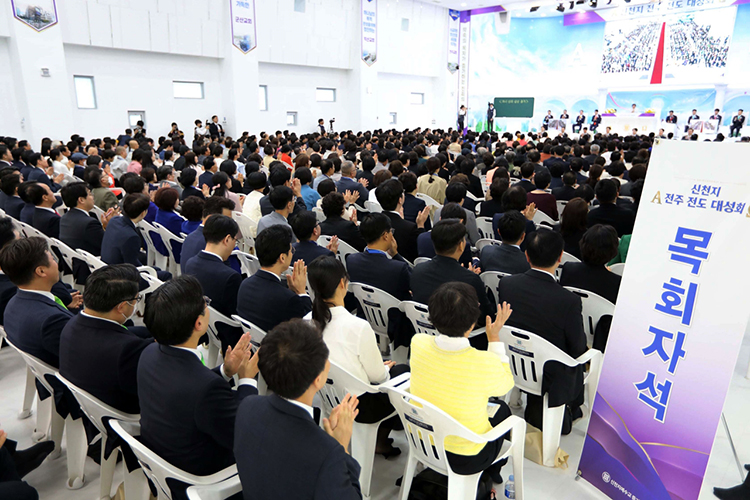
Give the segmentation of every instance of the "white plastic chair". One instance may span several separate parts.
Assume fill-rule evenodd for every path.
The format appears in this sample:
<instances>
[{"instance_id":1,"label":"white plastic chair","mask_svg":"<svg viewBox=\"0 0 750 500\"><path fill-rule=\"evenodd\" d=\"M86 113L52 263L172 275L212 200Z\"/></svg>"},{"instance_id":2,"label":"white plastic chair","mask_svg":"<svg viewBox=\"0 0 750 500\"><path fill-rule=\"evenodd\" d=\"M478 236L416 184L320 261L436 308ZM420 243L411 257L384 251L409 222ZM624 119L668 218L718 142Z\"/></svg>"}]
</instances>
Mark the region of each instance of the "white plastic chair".
<instances>
[{"instance_id":1,"label":"white plastic chair","mask_svg":"<svg viewBox=\"0 0 750 500\"><path fill-rule=\"evenodd\" d=\"M223 500L242 491L242 485L240 481L239 475L237 475L215 484L210 485L192 486L187 489L187 496L189 500Z\"/></svg>"},{"instance_id":2,"label":"white plastic chair","mask_svg":"<svg viewBox=\"0 0 750 500\"><path fill-rule=\"evenodd\" d=\"M428 195L422 193L418 193L414 196L419 199L425 201L426 205L432 208L439 209L437 208L442 208L443 205L438 202L434 199Z\"/></svg>"},{"instance_id":3,"label":"white plastic chair","mask_svg":"<svg viewBox=\"0 0 750 500\"><path fill-rule=\"evenodd\" d=\"M589 347L593 345L595 329L602 316L609 315L614 316L615 305L604 298L592 292L574 287L566 286L565 288L579 296L581 298L582 306L583 325Z\"/></svg>"},{"instance_id":4,"label":"white plastic chair","mask_svg":"<svg viewBox=\"0 0 750 500\"><path fill-rule=\"evenodd\" d=\"M58 239L54 238L50 238L51 246L57 249L67 266L71 271L73 270L74 260L84 261L84 259L74 250ZM73 274L62 274L62 281L72 286L76 286Z\"/></svg>"},{"instance_id":5,"label":"white plastic chair","mask_svg":"<svg viewBox=\"0 0 750 500\"><path fill-rule=\"evenodd\" d=\"M555 269L555 277L559 280L562 272L562 268L564 264L569 262L576 263L582 262L578 258L566 252L563 252L559 266Z\"/></svg>"},{"instance_id":6,"label":"white plastic chair","mask_svg":"<svg viewBox=\"0 0 750 500\"><path fill-rule=\"evenodd\" d=\"M409 446L409 452L400 490L399 499L404 500L408 498L414 475L418 462L448 477L448 500L472 500L476 497L477 487L481 472L473 475L460 475L453 472L447 458L444 443L447 436L456 436L476 443L483 444L497 440L507 433L511 433L510 442L504 442L500 453L495 459L493 463L507 457L512 457L516 500L524 500L524 488L523 471L526 424L524 420L516 416L510 416L486 433L481 435L474 433L448 414L430 403L406 392L405 384L399 387L383 387L381 391L387 393L403 424Z\"/></svg>"},{"instance_id":7,"label":"white plastic chair","mask_svg":"<svg viewBox=\"0 0 750 500\"><path fill-rule=\"evenodd\" d=\"M317 206L313 208L313 211L316 215L318 222L323 222L327 219L322 209Z\"/></svg>"},{"instance_id":8,"label":"white plastic chair","mask_svg":"<svg viewBox=\"0 0 750 500\"><path fill-rule=\"evenodd\" d=\"M483 238L479 240L476 243L475 247L476 247L478 251L480 251L486 246L491 245L495 245L500 246L502 242L496 239L491 239Z\"/></svg>"},{"instance_id":9,"label":"white plastic chair","mask_svg":"<svg viewBox=\"0 0 750 500\"><path fill-rule=\"evenodd\" d=\"M471 192L467 191L466 193L466 197L476 202L480 202L485 200L485 198L483 197L479 198L473 195Z\"/></svg>"},{"instance_id":10,"label":"white plastic chair","mask_svg":"<svg viewBox=\"0 0 750 500\"><path fill-rule=\"evenodd\" d=\"M219 338L217 324L224 324L233 327L241 328L242 325L237 321L229 318L216 310L215 308L208 306L208 310L210 311L209 322L207 332L209 336L209 347L208 358L206 361L206 367L213 368L219 365L221 361L221 342Z\"/></svg>"},{"instance_id":11,"label":"white plastic chair","mask_svg":"<svg viewBox=\"0 0 750 500\"><path fill-rule=\"evenodd\" d=\"M625 267L625 263L619 263L609 266L609 270L615 274L620 275L618 276L623 276L624 269Z\"/></svg>"},{"instance_id":12,"label":"white plastic chair","mask_svg":"<svg viewBox=\"0 0 750 500\"><path fill-rule=\"evenodd\" d=\"M84 413L101 434L101 450L100 499L107 499L111 498L111 489L118 456L118 449L113 450L108 459L105 459L105 452L107 444L108 426L106 422L111 419L134 423L138 423L140 418L138 414L128 414L120 411L106 404L70 382L58 373L57 377L73 394ZM125 472L125 491L127 500L137 500L144 497L148 487L145 477L138 470L131 473Z\"/></svg>"},{"instance_id":13,"label":"white plastic chair","mask_svg":"<svg viewBox=\"0 0 750 500\"><path fill-rule=\"evenodd\" d=\"M493 227L493 219L490 217L476 217L476 223L480 238L483 239L489 239L494 240L496 239L494 234Z\"/></svg>"},{"instance_id":14,"label":"white plastic chair","mask_svg":"<svg viewBox=\"0 0 750 500\"><path fill-rule=\"evenodd\" d=\"M84 250L77 250L78 254L80 255L89 268L90 272L92 272L96 270L108 266L100 258L95 256Z\"/></svg>"},{"instance_id":15,"label":"white plastic chair","mask_svg":"<svg viewBox=\"0 0 750 500\"><path fill-rule=\"evenodd\" d=\"M232 315L231 319L239 323L242 328L247 332L251 332L251 341L257 348L260 344L263 339L268 334L266 332L251 322L243 318L238 315Z\"/></svg>"},{"instance_id":16,"label":"white plastic chair","mask_svg":"<svg viewBox=\"0 0 750 500\"><path fill-rule=\"evenodd\" d=\"M242 273L249 277L256 273L261 267L258 258L255 256L239 250L234 250L231 254L236 256L240 263Z\"/></svg>"},{"instance_id":17,"label":"white plastic chair","mask_svg":"<svg viewBox=\"0 0 750 500\"><path fill-rule=\"evenodd\" d=\"M414 265L415 267L421 263L430 262L432 259L428 257L417 257L414 262Z\"/></svg>"},{"instance_id":18,"label":"white plastic chair","mask_svg":"<svg viewBox=\"0 0 750 500\"><path fill-rule=\"evenodd\" d=\"M92 212L96 215L97 220L101 220L101 218L104 214L105 216L105 211L99 207L98 206L94 206L91 211Z\"/></svg>"},{"instance_id":19,"label":"white plastic chair","mask_svg":"<svg viewBox=\"0 0 750 500\"><path fill-rule=\"evenodd\" d=\"M38 407L39 416L37 430L45 434L43 438L54 440L55 448L52 454L54 458L60 457L63 432L65 428L67 454L68 481L66 485L68 489L81 489L85 483L84 470L87 448L87 441L82 419L74 420L70 415L64 419L57 413L53 388L46 377L56 377L59 373L57 369L47 364L35 357L22 351L6 338L7 343L20 354L29 369L50 395L44 402L40 401Z\"/></svg>"},{"instance_id":20,"label":"white plastic chair","mask_svg":"<svg viewBox=\"0 0 750 500\"><path fill-rule=\"evenodd\" d=\"M50 238L32 226L19 221L19 223L23 228L23 232L26 237L39 237L47 241L48 245L50 245Z\"/></svg>"},{"instance_id":21,"label":"white plastic chair","mask_svg":"<svg viewBox=\"0 0 750 500\"><path fill-rule=\"evenodd\" d=\"M366 201L365 202L365 208L370 211L368 212L375 213L380 213L384 210L382 210L382 206L377 201L373 200L368 200Z\"/></svg>"},{"instance_id":22,"label":"white plastic chair","mask_svg":"<svg viewBox=\"0 0 750 500\"><path fill-rule=\"evenodd\" d=\"M422 333L437 336L439 333L429 319L429 313L428 306L414 301L401 301L399 308L407 317L410 321L416 333ZM483 327L478 329L473 330L470 337L485 333L487 328Z\"/></svg>"},{"instance_id":23,"label":"white plastic chair","mask_svg":"<svg viewBox=\"0 0 750 500\"><path fill-rule=\"evenodd\" d=\"M152 266L156 266L162 269L167 269L168 258L157 251L151 234L159 234L159 232L153 225L142 219L137 225L146 244L147 248L147 265Z\"/></svg>"},{"instance_id":24,"label":"white plastic chair","mask_svg":"<svg viewBox=\"0 0 750 500\"><path fill-rule=\"evenodd\" d=\"M557 222L540 210L537 210L534 215L532 220L538 228L539 226L544 225L550 227L554 226Z\"/></svg>"},{"instance_id":25,"label":"white plastic chair","mask_svg":"<svg viewBox=\"0 0 750 500\"><path fill-rule=\"evenodd\" d=\"M379 340L381 352L387 353L389 344L388 329L389 321L388 312L392 309L400 310L399 307L400 301L385 291L363 283L351 282L349 285L349 291L352 292L359 302L365 314L366 318Z\"/></svg>"},{"instance_id":26,"label":"white plastic chair","mask_svg":"<svg viewBox=\"0 0 750 500\"><path fill-rule=\"evenodd\" d=\"M17 417L21 420L28 418L33 414L32 406L36 394L35 377L32 371L27 366L26 375L26 380L22 408ZM0 325L0 343L7 337L4 328Z\"/></svg>"},{"instance_id":27,"label":"white plastic chair","mask_svg":"<svg viewBox=\"0 0 750 500\"><path fill-rule=\"evenodd\" d=\"M184 239L175 235L165 227L160 224L155 222L154 225L161 237L163 245L167 250L169 258L168 267L170 273L175 277L180 276L181 274L181 269L179 261L182 245L184 243ZM174 243L179 244L180 253L176 253L173 245Z\"/></svg>"},{"instance_id":28,"label":"white plastic chair","mask_svg":"<svg viewBox=\"0 0 750 500\"><path fill-rule=\"evenodd\" d=\"M482 273L481 272L480 277L486 288L488 290L492 293L495 300L495 303L499 303L499 286L501 279L507 276L510 276L510 274L501 272L493 271L486 271Z\"/></svg>"},{"instance_id":29,"label":"white plastic chair","mask_svg":"<svg viewBox=\"0 0 750 500\"><path fill-rule=\"evenodd\" d=\"M565 405L549 408L549 394L542 395L543 366L548 362L555 361L570 367L582 365L591 362L589 374L584 378L587 394L586 404L592 409L601 366L602 353L598 350L590 349L578 358L574 359L538 335L520 329L504 326L499 333L500 341L504 343L507 355L510 359L510 365L517 388L530 394L543 397L543 465L554 468L554 459L559 445L565 409Z\"/></svg>"},{"instance_id":30,"label":"white plastic chair","mask_svg":"<svg viewBox=\"0 0 750 500\"><path fill-rule=\"evenodd\" d=\"M141 292L143 299L137 302L136 307L136 312L138 317L143 317L145 309L146 298L163 284L157 277L139 268L141 278L146 281L148 286L143 290Z\"/></svg>"},{"instance_id":31,"label":"white plastic chair","mask_svg":"<svg viewBox=\"0 0 750 500\"><path fill-rule=\"evenodd\" d=\"M254 239L257 233L257 229L258 223L250 217L242 212L232 211L232 217L237 223L240 229L242 238L241 240L241 250L248 253L254 246Z\"/></svg>"},{"instance_id":32,"label":"white plastic chair","mask_svg":"<svg viewBox=\"0 0 750 500\"><path fill-rule=\"evenodd\" d=\"M340 239L338 241L338 246L336 254L338 259L342 262L346 269L346 256L350 254L359 253L356 249L344 241ZM325 248L329 245L332 238L332 236L325 235L321 235L317 241L318 245Z\"/></svg>"},{"instance_id":33,"label":"white plastic chair","mask_svg":"<svg viewBox=\"0 0 750 500\"><path fill-rule=\"evenodd\" d=\"M562 200L557 200L556 202L558 213L561 217L566 205L568 204L568 201Z\"/></svg>"},{"instance_id":34,"label":"white plastic chair","mask_svg":"<svg viewBox=\"0 0 750 500\"><path fill-rule=\"evenodd\" d=\"M208 476L195 476L173 466L157 455L138 440L134 436L140 433L140 425L122 422L114 420L110 422L111 428L129 445L139 462L143 471L156 487L158 500L171 500L172 494L166 479L173 479L191 485L206 486L218 484L233 477L238 476L237 467L233 465L223 470Z\"/></svg>"},{"instance_id":35,"label":"white plastic chair","mask_svg":"<svg viewBox=\"0 0 750 500\"><path fill-rule=\"evenodd\" d=\"M395 386L409 380L409 374L407 373L386 382L377 387L361 381L347 371L331 361L327 384L319 392L323 404L325 415L330 415L331 411L343 400L347 393L360 397L363 394L379 394L379 388L385 386ZM393 416L395 412L375 423L365 424L354 422L351 443L351 455L361 465L360 478L360 483L362 494L365 500L370 499L370 490L378 428L381 422Z\"/></svg>"}]
</instances>

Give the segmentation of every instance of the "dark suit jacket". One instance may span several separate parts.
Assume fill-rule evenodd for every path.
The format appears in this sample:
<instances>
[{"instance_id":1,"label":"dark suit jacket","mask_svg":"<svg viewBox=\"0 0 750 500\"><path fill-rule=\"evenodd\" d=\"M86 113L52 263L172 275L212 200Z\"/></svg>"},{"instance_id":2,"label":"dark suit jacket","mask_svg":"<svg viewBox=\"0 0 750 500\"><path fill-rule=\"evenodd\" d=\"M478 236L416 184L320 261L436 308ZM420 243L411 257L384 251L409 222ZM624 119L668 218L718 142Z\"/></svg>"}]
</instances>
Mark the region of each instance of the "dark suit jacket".
<instances>
[{"instance_id":1,"label":"dark suit jacket","mask_svg":"<svg viewBox=\"0 0 750 500\"><path fill-rule=\"evenodd\" d=\"M525 238L521 245L521 249L525 251L526 247L526 241L528 241L529 234L536 231L536 226L533 221L527 220L525 230ZM503 213L498 213L493 216L493 231L496 239L501 241L501 236L500 236L498 227L500 218L503 216Z\"/></svg>"},{"instance_id":2,"label":"dark suit jacket","mask_svg":"<svg viewBox=\"0 0 750 500\"><path fill-rule=\"evenodd\" d=\"M26 224L33 226L33 219L36 207L30 203L25 203L21 210L20 216L20 220Z\"/></svg>"},{"instance_id":3,"label":"dark suit jacket","mask_svg":"<svg viewBox=\"0 0 750 500\"><path fill-rule=\"evenodd\" d=\"M49 178L45 171L37 167L30 169L28 175L24 175L24 179L28 181L34 181L45 184L49 186L53 192L57 192L60 188L59 184L55 183L51 180Z\"/></svg>"},{"instance_id":4,"label":"dark suit jacket","mask_svg":"<svg viewBox=\"0 0 750 500\"><path fill-rule=\"evenodd\" d=\"M204 294L210 298L212 306L219 312L228 317L237 313L237 295L242 279L241 275L217 257L202 251L189 260L185 266L185 273L196 277L201 284ZM217 329L219 337L222 343L222 350L225 351L227 346L234 346L243 333L241 328L234 328L224 324L219 324Z\"/></svg>"},{"instance_id":5,"label":"dark suit jacket","mask_svg":"<svg viewBox=\"0 0 750 500\"><path fill-rule=\"evenodd\" d=\"M257 394L257 389L250 385L240 385L235 392L219 373L221 366L209 371L194 353L179 348L152 343L142 352L137 371L138 397L141 409L141 441L159 456L173 465L192 474L208 476L234 464L233 450L235 418L240 401L247 396Z\"/></svg>"},{"instance_id":6,"label":"dark suit jacket","mask_svg":"<svg viewBox=\"0 0 750 500\"><path fill-rule=\"evenodd\" d=\"M481 203L480 213L477 217L493 217L497 213L502 213L503 211L502 205L500 200L490 199L491 200L486 200Z\"/></svg>"},{"instance_id":7,"label":"dark suit jacket","mask_svg":"<svg viewBox=\"0 0 750 500\"><path fill-rule=\"evenodd\" d=\"M369 193L368 189L361 184L355 180L347 177L342 176L340 180L336 184L336 188L337 192L344 194L347 189L352 192L357 191L359 194L359 198L355 204L364 207L364 201L368 199Z\"/></svg>"},{"instance_id":8,"label":"dark suit jacket","mask_svg":"<svg viewBox=\"0 0 750 500\"><path fill-rule=\"evenodd\" d=\"M576 197L575 192L576 194L576 189L571 186L563 186L556 188L552 189L552 193L557 201L569 201Z\"/></svg>"},{"instance_id":9,"label":"dark suit jacket","mask_svg":"<svg viewBox=\"0 0 750 500\"><path fill-rule=\"evenodd\" d=\"M274 394L268 396L249 398L242 402L237 413L234 450L245 500L289 499L296 498L314 500L358 500L362 498L358 479L360 471L359 465L336 440L320 429L308 412Z\"/></svg>"},{"instance_id":10,"label":"dark suit jacket","mask_svg":"<svg viewBox=\"0 0 750 500\"><path fill-rule=\"evenodd\" d=\"M113 264L128 263L137 267L143 265L141 262L142 255L141 248L141 237L138 230L131 220L124 216L119 216L110 220L102 241L101 250L101 257L104 262L111 265Z\"/></svg>"},{"instance_id":11,"label":"dark suit jacket","mask_svg":"<svg viewBox=\"0 0 750 500\"><path fill-rule=\"evenodd\" d=\"M101 255L101 247L105 232L101 224L96 217L74 208L67 211L60 220L60 240L67 245L74 249L82 249L96 256Z\"/></svg>"},{"instance_id":12,"label":"dark suit jacket","mask_svg":"<svg viewBox=\"0 0 750 500\"><path fill-rule=\"evenodd\" d=\"M124 327L103 319L77 314L62 330L60 346L60 372L68 380L105 403L125 413L136 414L140 412L137 389L137 366L142 351L149 345L153 343L153 339L144 339Z\"/></svg>"},{"instance_id":13,"label":"dark suit jacket","mask_svg":"<svg viewBox=\"0 0 750 500\"><path fill-rule=\"evenodd\" d=\"M7 198L6 203L4 209L7 215L12 217L17 220L20 220L21 215L21 211L24 207L26 205L20 197L16 196L12 196Z\"/></svg>"},{"instance_id":14,"label":"dark suit jacket","mask_svg":"<svg viewBox=\"0 0 750 500\"><path fill-rule=\"evenodd\" d=\"M326 256L335 256L335 254L326 248L321 246L315 242L308 240L299 242L293 244L295 251L293 258L292 264L298 260L302 260L307 266L316 258L323 255Z\"/></svg>"},{"instance_id":15,"label":"dark suit jacket","mask_svg":"<svg viewBox=\"0 0 750 500\"><path fill-rule=\"evenodd\" d=\"M575 359L587 350L586 338L583 329L581 300L578 296L565 289L551 276L534 268L524 273L507 277L501 280L498 288L500 301L506 301L513 307L513 312L506 325L524 329L545 339ZM543 384L543 391L550 394L550 406L554 407L572 401L580 392L583 382L583 371L579 368L569 368L557 363L552 363L544 367Z\"/></svg>"},{"instance_id":16,"label":"dark suit jacket","mask_svg":"<svg viewBox=\"0 0 750 500\"><path fill-rule=\"evenodd\" d=\"M240 316L267 332L280 323L295 318L302 318L312 310L312 303L309 295L299 296L284 286L278 278L271 273L261 269L252 276L244 280L239 289L237 311Z\"/></svg>"},{"instance_id":17,"label":"dark suit jacket","mask_svg":"<svg viewBox=\"0 0 750 500\"><path fill-rule=\"evenodd\" d=\"M563 286L570 286L583 289L595 293L613 303L617 303L616 302L622 277L610 271L604 266L593 266L583 262L579 263L569 262L562 266L562 273L560 276L560 284Z\"/></svg>"},{"instance_id":18,"label":"dark suit jacket","mask_svg":"<svg viewBox=\"0 0 750 500\"><path fill-rule=\"evenodd\" d=\"M324 221L320 223L321 231L321 235L338 236L339 239L344 241L359 251L364 250L366 244L360 233L357 225L350 220L346 220L339 216L329 217Z\"/></svg>"},{"instance_id":19,"label":"dark suit jacket","mask_svg":"<svg viewBox=\"0 0 750 500\"><path fill-rule=\"evenodd\" d=\"M48 364L57 368L59 363L60 336L64 327L73 316L70 311L38 293L22 290L18 290L15 296L9 301L4 314L4 327L9 339L16 347Z\"/></svg>"},{"instance_id":20,"label":"dark suit jacket","mask_svg":"<svg viewBox=\"0 0 750 500\"><path fill-rule=\"evenodd\" d=\"M403 205L404 219L416 223L417 215L426 207L426 203L422 200L411 194L406 193ZM428 226L430 219L428 218L425 224L425 228L429 230L431 226Z\"/></svg>"},{"instance_id":21,"label":"dark suit jacket","mask_svg":"<svg viewBox=\"0 0 750 500\"><path fill-rule=\"evenodd\" d=\"M524 179L513 185L516 185L522 187L526 190L527 193L532 191L536 189L536 188L535 184L525 179Z\"/></svg>"},{"instance_id":22,"label":"dark suit jacket","mask_svg":"<svg viewBox=\"0 0 750 500\"><path fill-rule=\"evenodd\" d=\"M391 224L394 231L394 236L397 242L399 255L413 263L418 256L417 237L426 230L417 227L416 223L405 220L399 214L389 211L382 212L391 219Z\"/></svg>"},{"instance_id":23,"label":"dark suit jacket","mask_svg":"<svg viewBox=\"0 0 750 500\"><path fill-rule=\"evenodd\" d=\"M32 220L32 226L50 238L59 238L60 232L60 225L61 217L56 212L44 209L45 208L35 207Z\"/></svg>"},{"instance_id":24,"label":"dark suit jacket","mask_svg":"<svg viewBox=\"0 0 750 500\"><path fill-rule=\"evenodd\" d=\"M483 248L480 255L481 265L482 271L494 271L512 274L519 274L528 271L530 268L529 264L523 251L513 245L503 244L499 246L493 245L489 245Z\"/></svg>"},{"instance_id":25,"label":"dark suit jacket","mask_svg":"<svg viewBox=\"0 0 750 500\"><path fill-rule=\"evenodd\" d=\"M214 172L208 171L203 172L199 177L198 188L202 188L203 185L206 184L210 187L209 188L213 187L213 178Z\"/></svg>"},{"instance_id":26,"label":"dark suit jacket","mask_svg":"<svg viewBox=\"0 0 750 500\"><path fill-rule=\"evenodd\" d=\"M192 186L187 186L189 187L184 188L182 193L181 196L181 200L185 200L187 197L192 196L196 196L202 199L205 199L205 197L200 189L198 189Z\"/></svg>"},{"instance_id":27,"label":"dark suit jacket","mask_svg":"<svg viewBox=\"0 0 750 500\"><path fill-rule=\"evenodd\" d=\"M7 275L0 273L0 325L2 325L5 311L10 300L15 296L18 289L16 285L11 282ZM60 298L66 307L71 303L72 299L69 288L63 282L59 282L52 286L52 293L59 298Z\"/></svg>"},{"instance_id":28,"label":"dark suit jacket","mask_svg":"<svg viewBox=\"0 0 750 500\"><path fill-rule=\"evenodd\" d=\"M180 264L182 273L186 273L186 264L191 258L197 255L203 250L205 249L206 243L205 238L203 235L203 227L202 225L189 234L185 239L182 246L181 260Z\"/></svg>"},{"instance_id":29,"label":"dark suit jacket","mask_svg":"<svg viewBox=\"0 0 750 500\"><path fill-rule=\"evenodd\" d=\"M436 254L433 243L431 239L431 231L419 235L417 239L418 251L419 257L434 258ZM468 240L464 251L459 259L459 263L463 266L472 262L471 245Z\"/></svg>"},{"instance_id":30,"label":"dark suit jacket","mask_svg":"<svg viewBox=\"0 0 750 500\"><path fill-rule=\"evenodd\" d=\"M590 210L587 217L587 223L589 228L597 224L605 224L613 226L617 231L619 237L628 234L632 234L635 219L635 215L631 210L617 206L616 204L603 204Z\"/></svg>"}]
</instances>

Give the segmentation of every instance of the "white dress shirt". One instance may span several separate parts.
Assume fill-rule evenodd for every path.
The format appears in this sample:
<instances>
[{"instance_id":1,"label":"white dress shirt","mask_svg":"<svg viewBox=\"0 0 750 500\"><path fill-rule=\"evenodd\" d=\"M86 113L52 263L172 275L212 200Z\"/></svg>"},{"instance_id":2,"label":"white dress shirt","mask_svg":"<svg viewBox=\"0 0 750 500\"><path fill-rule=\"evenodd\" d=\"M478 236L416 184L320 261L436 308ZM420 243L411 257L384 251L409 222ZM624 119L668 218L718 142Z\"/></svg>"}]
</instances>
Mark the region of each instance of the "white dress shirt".
<instances>
[{"instance_id":1,"label":"white dress shirt","mask_svg":"<svg viewBox=\"0 0 750 500\"><path fill-rule=\"evenodd\" d=\"M468 337L450 337L439 333L435 340L437 347L446 351L457 351L469 348L471 347ZM488 347L488 351L493 353L499 356L502 362L509 363L510 361L505 351L505 347L503 342L489 342Z\"/></svg>"},{"instance_id":2,"label":"white dress shirt","mask_svg":"<svg viewBox=\"0 0 750 500\"><path fill-rule=\"evenodd\" d=\"M365 383L379 384L389 380L389 370L384 364L377 342L375 334L368 322L351 314L344 307L338 306L330 308L332 318L323 331L323 338L329 349L329 359Z\"/></svg>"},{"instance_id":3,"label":"white dress shirt","mask_svg":"<svg viewBox=\"0 0 750 500\"><path fill-rule=\"evenodd\" d=\"M43 291L39 290L35 290L18 288L27 292L30 292L42 295L52 301L55 302L55 296L50 292Z\"/></svg>"},{"instance_id":4,"label":"white dress shirt","mask_svg":"<svg viewBox=\"0 0 750 500\"><path fill-rule=\"evenodd\" d=\"M308 412L313 420L314 420L314 408L301 402L296 400L291 399L281 398L288 402L303 409Z\"/></svg>"}]
</instances>

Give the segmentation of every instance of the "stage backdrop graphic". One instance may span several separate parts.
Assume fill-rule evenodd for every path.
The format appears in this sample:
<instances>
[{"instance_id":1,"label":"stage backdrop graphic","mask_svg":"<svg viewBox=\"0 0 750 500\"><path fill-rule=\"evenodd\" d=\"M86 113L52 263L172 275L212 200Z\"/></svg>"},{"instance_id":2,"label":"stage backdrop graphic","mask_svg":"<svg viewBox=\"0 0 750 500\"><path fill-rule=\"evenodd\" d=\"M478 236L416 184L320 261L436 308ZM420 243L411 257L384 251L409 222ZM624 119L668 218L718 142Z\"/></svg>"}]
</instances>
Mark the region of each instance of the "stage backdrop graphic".
<instances>
[{"instance_id":1,"label":"stage backdrop graphic","mask_svg":"<svg viewBox=\"0 0 750 500\"><path fill-rule=\"evenodd\" d=\"M631 105L635 103L638 110L644 111L648 109L661 110L660 118L664 119L668 114L669 110L673 110L680 120L686 119L693 108L699 110L699 115L706 120L713 112L717 92L712 88L710 89L676 90L660 90L655 92L639 91L614 91L607 94L606 110L615 109L620 113L629 113Z\"/></svg>"},{"instance_id":2,"label":"stage backdrop graphic","mask_svg":"<svg viewBox=\"0 0 750 500\"><path fill-rule=\"evenodd\" d=\"M750 193L746 180L745 152L742 144L663 141L654 148L623 276L596 397L578 470L582 476L612 499L697 500L748 318L747 296L743 291L750 278L750 269L746 265L750 228ZM705 166L717 164L727 168L707 170Z\"/></svg>"}]
</instances>

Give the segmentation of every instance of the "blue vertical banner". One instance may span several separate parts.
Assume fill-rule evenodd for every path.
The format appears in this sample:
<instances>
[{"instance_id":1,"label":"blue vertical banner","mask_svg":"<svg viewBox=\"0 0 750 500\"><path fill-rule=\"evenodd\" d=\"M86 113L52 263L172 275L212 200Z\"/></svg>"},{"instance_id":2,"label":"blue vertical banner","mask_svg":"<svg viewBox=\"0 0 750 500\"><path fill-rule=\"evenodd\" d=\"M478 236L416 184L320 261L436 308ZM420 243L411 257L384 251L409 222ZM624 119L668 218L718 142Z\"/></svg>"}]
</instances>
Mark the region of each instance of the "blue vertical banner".
<instances>
[{"instance_id":1,"label":"blue vertical banner","mask_svg":"<svg viewBox=\"0 0 750 500\"><path fill-rule=\"evenodd\" d=\"M449 16L448 41L448 55L447 66L450 73L455 74L459 67L459 27L460 11L449 9Z\"/></svg>"},{"instance_id":2,"label":"blue vertical banner","mask_svg":"<svg viewBox=\"0 0 750 500\"><path fill-rule=\"evenodd\" d=\"M377 0L361 0L361 58L368 66L372 66L377 60Z\"/></svg>"},{"instance_id":3,"label":"blue vertical banner","mask_svg":"<svg viewBox=\"0 0 750 500\"><path fill-rule=\"evenodd\" d=\"M255 14L255 0L230 0L230 9L232 32L232 44L244 53L252 51L257 45L257 36Z\"/></svg>"}]
</instances>

